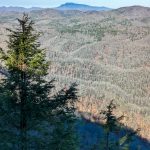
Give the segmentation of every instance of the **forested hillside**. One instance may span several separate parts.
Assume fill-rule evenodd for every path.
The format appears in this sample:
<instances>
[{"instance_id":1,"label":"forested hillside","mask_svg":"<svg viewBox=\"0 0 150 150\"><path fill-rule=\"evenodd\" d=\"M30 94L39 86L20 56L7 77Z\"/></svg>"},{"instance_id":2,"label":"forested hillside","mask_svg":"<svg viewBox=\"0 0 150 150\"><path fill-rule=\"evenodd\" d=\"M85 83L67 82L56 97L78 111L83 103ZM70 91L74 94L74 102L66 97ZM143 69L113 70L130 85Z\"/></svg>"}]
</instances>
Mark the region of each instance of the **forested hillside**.
<instances>
[{"instance_id":1,"label":"forested hillside","mask_svg":"<svg viewBox=\"0 0 150 150\"><path fill-rule=\"evenodd\" d=\"M105 12L93 12L71 11L60 11L49 9L38 11L33 11L28 13L35 22L36 29L43 34L39 40L42 47L46 49L46 58L52 62L49 68L49 74L46 80L50 80L55 77L58 89L65 85L66 89L70 83L75 82L78 84L80 101L76 104L79 112L87 119L94 122L99 122L100 120L99 113L113 98L118 107L116 114L118 115L123 114L126 116L123 120L125 125L133 129L141 128L140 134L142 137L150 140L150 94L150 13L150 8L147 8L138 6L122 8ZM23 15L22 14L6 12L8 13L0 13L0 47L7 50L7 45L5 42L8 33L4 28L13 28L17 23L15 19Z\"/></svg>"}]
</instances>

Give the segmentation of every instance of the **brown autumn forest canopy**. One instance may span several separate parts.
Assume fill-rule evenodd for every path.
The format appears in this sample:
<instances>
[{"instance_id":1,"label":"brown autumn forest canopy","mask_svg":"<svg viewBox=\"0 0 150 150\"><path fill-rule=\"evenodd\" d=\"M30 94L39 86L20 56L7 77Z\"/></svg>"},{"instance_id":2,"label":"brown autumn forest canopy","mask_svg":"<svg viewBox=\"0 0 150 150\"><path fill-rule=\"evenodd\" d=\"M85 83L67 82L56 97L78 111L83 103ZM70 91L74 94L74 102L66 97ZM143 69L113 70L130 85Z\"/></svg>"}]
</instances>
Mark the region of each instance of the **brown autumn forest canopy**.
<instances>
[{"instance_id":1,"label":"brown autumn forest canopy","mask_svg":"<svg viewBox=\"0 0 150 150\"><path fill-rule=\"evenodd\" d=\"M108 12L89 12L69 11L61 12L54 10L49 10L51 9L30 12L30 15L36 23L36 29L43 33L39 41L41 42L42 48L46 48L47 52L47 59L50 60L52 65L50 66L48 80L55 77L58 82L58 88L73 81L79 83L80 101L77 105L80 112L82 113L89 112L87 118L94 121L99 121L99 113L113 98L119 106L119 113L117 109L117 114L123 114L129 117L123 120L126 125L134 129L141 128L143 129L140 134L145 138L150 139L150 94L150 35L150 8L137 7L131 7L127 8L121 8L117 10L113 10ZM8 33L3 28L13 28L16 24L15 18L17 18L23 14L13 13L0 13L0 47L7 49L5 41Z\"/></svg>"}]
</instances>

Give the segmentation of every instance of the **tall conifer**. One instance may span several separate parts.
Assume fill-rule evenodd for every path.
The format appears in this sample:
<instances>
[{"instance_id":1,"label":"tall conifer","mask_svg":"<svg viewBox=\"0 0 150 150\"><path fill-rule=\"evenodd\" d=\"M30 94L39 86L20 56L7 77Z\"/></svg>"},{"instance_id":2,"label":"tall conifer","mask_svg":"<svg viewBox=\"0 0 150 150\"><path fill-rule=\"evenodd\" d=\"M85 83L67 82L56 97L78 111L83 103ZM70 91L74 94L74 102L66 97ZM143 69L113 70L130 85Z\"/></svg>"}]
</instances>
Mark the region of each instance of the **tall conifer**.
<instances>
[{"instance_id":1,"label":"tall conifer","mask_svg":"<svg viewBox=\"0 0 150 150\"><path fill-rule=\"evenodd\" d=\"M40 34L35 31L33 27L34 24L26 14L24 14L22 19L18 19L19 25L16 29L12 30L11 29L7 29L9 32L8 51L6 52L1 49L0 52L0 57L7 71L6 75L0 83L0 122L2 122L0 126L0 133L3 138L0 143L0 147L6 147L12 149L18 149L25 150L29 149L29 144L28 140L30 135L28 131L44 121L49 121L52 117L57 118L58 112L63 113L75 113L74 105L69 105L74 103L77 99L76 92L76 85L74 84L69 88L66 91L62 90L55 95L50 97L52 87L54 87L53 82L55 80L48 81L45 79L48 73L49 62L45 58L45 50L40 48L40 43L38 42L38 38Z\"/></svg>"}]
</instances>

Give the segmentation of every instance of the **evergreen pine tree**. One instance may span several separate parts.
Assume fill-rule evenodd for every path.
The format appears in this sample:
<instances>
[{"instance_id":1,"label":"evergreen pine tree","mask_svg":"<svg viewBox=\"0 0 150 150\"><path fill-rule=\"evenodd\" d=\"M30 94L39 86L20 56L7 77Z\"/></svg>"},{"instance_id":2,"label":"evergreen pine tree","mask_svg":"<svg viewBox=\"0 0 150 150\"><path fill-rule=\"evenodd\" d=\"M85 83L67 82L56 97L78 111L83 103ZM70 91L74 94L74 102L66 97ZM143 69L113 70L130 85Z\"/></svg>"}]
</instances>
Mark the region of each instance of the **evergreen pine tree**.
<instances>
[{"instance_id":1,"label":"evergreen pine tree","mask_svg":"<svg viewBox=\"0 0 150 150\"><path fill-rule=\"evenodd\" d=\"M132 137L137 134L137 133L139 130L134 131L130 132L129 132L122 137L117 140L116 138L115 140L111 138L111 133L120 132L122 129L123 124L119 122L125 117L123 115L119 117L117 117L113 112L115 108L116 110L116 106L113 101L113 99L107 107L107 110L105 111L101 111L101 114L105 116L104 117L105 122L103 126L105 131L105 137L100 144L100 149L103 150L129 150L129 145L132 140Z\"/></svg>"},{"instance_id":2,"label":"evergreen pine tree","mask_svg":"<svg viewBox=\"0 0 150 150\"><path fill-rule=\"evenodd\" d=\"M6 29L10 32L9 37L8 46L8 50L6 54L1 48L0 53L0 58L3 62L7 71L6 75L0 83L0 132L0 137L4 139L0 141L0 146L4 149L21 149L21 150L34 149L35 142L29 142L31 133L32 135L35 133L28 132L32 130L30 129L35 129L45 121L50 121L57 117L58 113L68 113L74 112L74 107L69 107L69 105L74 103L77 99L76 92L76 85L74 84L69 88L65 91L61 90L58 94L50 97L51 91L54 86L53 84L54 80L48 81L45 78L48 73L49 62L46 61L45 56L45 50L40 48L40 43L38 42L38 38L40 34L35 31L33 27L34 24L26 14L24 14L22 20L18 19L19 27L14 30ZM41 137L38 134L37 137Z\"/></svg>"},{"instance_id":3,"label":"evergreen pine tree","mask_svg":"<svg viewBox=\"0 0 150 150\"><path fill-rule=\"evenodd\" d=\"M63 105L63 109L61 109L57 110L57 114L55 118L54 127L54 129L52 133L52 140L50 142L50 148L54 150L69 150L67 149L77 150L79 147L77 135L75 131L76 116L75 115L75 104L72 100L71 102L70 100L69 105L67 103ZM70 90L75 90L75 88L76 87L72 86L68 92L68 94L66 93L66 89L65 91L63 90L59 93L59 97L57 94L56 97L57 101L59 101L59 99L63 99L60 97L62 96L64 92L68 95L70 92L71 94ZM75 96L76 95L72 96L75 97Z\"/></svg>"}]
</instances>

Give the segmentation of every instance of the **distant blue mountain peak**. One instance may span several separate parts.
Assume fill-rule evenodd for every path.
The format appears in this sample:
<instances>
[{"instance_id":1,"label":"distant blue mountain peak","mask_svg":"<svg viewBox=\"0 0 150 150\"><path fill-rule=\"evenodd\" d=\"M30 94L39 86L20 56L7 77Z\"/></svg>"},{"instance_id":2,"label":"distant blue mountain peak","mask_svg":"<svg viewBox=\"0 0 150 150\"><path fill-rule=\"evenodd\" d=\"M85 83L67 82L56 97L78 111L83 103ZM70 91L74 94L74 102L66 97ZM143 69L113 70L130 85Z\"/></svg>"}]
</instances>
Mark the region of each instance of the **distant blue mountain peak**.
<instances>
[{"instance_id":1,"label":"distant blue mountain peak","mask_svg":"<svg viewBox=\"0 0 150 150\"><path fill-rule=\"evenodd\" d=\"M56 8L56 9L61 10L73 10L88 11L102 11L111 10L111 8L103 7L105 6L100 7L87 5L83 4L79 4L70 2L66 2L68 3L63 4Z\"/></svg>"}]
</instances>

